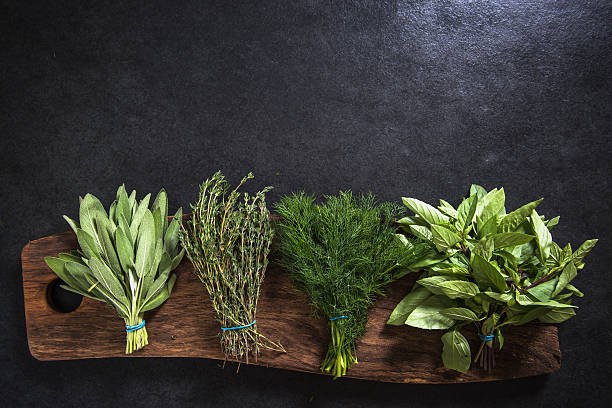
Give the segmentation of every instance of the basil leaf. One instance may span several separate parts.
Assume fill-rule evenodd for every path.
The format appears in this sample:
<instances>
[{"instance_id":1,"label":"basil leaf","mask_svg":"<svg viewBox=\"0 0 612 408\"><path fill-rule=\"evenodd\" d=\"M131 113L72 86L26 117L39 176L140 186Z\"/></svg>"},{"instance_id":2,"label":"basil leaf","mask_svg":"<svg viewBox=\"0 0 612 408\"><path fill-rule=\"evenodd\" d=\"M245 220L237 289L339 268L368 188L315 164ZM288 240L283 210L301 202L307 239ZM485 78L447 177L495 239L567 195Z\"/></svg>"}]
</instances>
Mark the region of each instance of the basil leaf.
<instances>
[{"instance_id":1,"label":"basil leaf","mask_svg":"<svg viewBox=\"0 0 612 408\"><path fill-rule=\"evenodd\" d=\"M477 196L478 201L479 200L486 196L487 192L484 188L479 185L473 184L472 184L470 188L470 196Z\"/></svg>"},{"instance_id":2,"label":"basil leaf","mask_svg":"<svg viewBox=\"0 0 612 408\"><path fill-rule=\"evenodd\" d=\"M405 206L418 215L425 221L429 224L438 224L447 223L449 220L449 218L434 207L417 199L411 198L402 197L402 200Z\"/></svg>"},{"instance_id":3,"label":"basil leaf","mask_svg":"<svg viewBox=\"0 0 612 408\"><path fill-rule=\"evenodd\" d=\"M477 321L479 320L476 314L472 310L465 308L457 307L455 308L449 308L441 310L441 314L454 320L461 321Z\"/></svg>"},{"instance_id":4,"label":"basil leaf","mask_svg":"<svg viewBox=\"0 0 612 408\"><path fill-rule=\"evenodd\" d=\"M387 324L396 326L403 325L410 314L426 299L433 295L430 291L424 287L415 285L412 291L400 301L392 312L387 322Z\"/></svg>"},{"instance_id":5,"label":"basil leaf","mask_svg":"<svg viewBox=\"0 0 612 408\"><path fill-rule=\"evenodd\" d=\"M480 292L477 285L473 283L459 280L452 280L448 281L440 282L438 285L442 292L451 299L461 298L465 299L471 298Z\"/></svg>"},{"instance_id":6,"label":"basil leaf","mask_svg":"<svg viewBox=\"0 0 612 408\"><path fill-rule=\"evenodd\" d=\"M505 279L499 270L491 263L478 254L473 254L471 266L474 277L476 281L481 288L486 288L492 285L504 293L508 288Z\"/></svg>"},{"instance_id":7,"label":"basil leaf","mask_svg":"<svg viewBox=\"0 0 612 408\"><path fill-rule=\"evenodd\" d=\"M523 245L531 241L534 237L530 235L525 234L516 232L509 232L503 233L495 234L490 237L493 241L495 251L496 250L511 246Z\"/></svg>"},{"instance_id":8,"label":"basil leaf","mask_svg":"<svg viewBox=\"0 0 612 408\"><path fill-rule=\"evenodd\" d=\"M440 199L440 205L438 208L441 212L445 214L454 219L458 218L457 217L457 212L452 205L444 200Z\"/></svg>"},{"instance_id":9,"label":"basil leaf","mask_svg":"<svg viewBox=\"0 0 612 408\"><path fill-rule=\"evenodd\" d=\"M441 314L440 311L455 306L454 302L445 296L433 296L428 298L418 306L415 309L408 317L404 323L410 326L425 329L449 329L454 323L455 321Z\"/></svg>"},{"instance_id":10,"label":"basil leaf","mask_svg":"<svg viewBox=\"0 0 612 408\"><path fill-rule=\"evenodd\" d=\"M443 345L442 360L445 367L451 369L464 373L468 371L471 361L471 353L468 341L466 339L461 333L455 330L453 330L444 334L441 338Z\"/></svg>"},{"instance_id":11,"label":"basil leaf","mask_svg":"<svg viewBox=\"0 0 612 408\"><path fill-rule=\"evenodd\" d=\"M572 254L571 259L573 260L575 265L578 266L583 259L595 246L598 240L596 239L591 239L593 240L588 240L586 241Z\"/></svg>"},{"instance_id":12,"label":"basil leaf","mask_svg":"<svg viewBox=\"0 0 612 408\"><path fill-rule=\"evenodd\" d=\"M510 232L516 230L517 227L523 223L535 208L541 203L543 199L541 197L540 199L524 205L516 210L513 211L503 217L498 228L503 232Z\"/></svg>"},{"instance_id":13,"label":"basil leaf","mask_svg":"<svg viewBox=\"0 0 612 408\"><path fill-rule=\"evenodd\" d=\"M576 315L574 310L570 308L568 309L561 309L557 308L551 310L547 313L539 317L539 320L544 323L560 323L565 321Z\"/></svg>"},{"instance_id":14,"label":"basil leaf","mask_svg":"<svg viewBox=\"0 0 612 408\"><path fill-rule=\"evenodd\" d=\"M453 247L461 241L461 237L459 235L448 229L439 225L431 225L431 232L433 236L433 241L438 251L443 252Z\"/></svg>"},{"instance_id":15,"label":"basil leaf","mask_svg":"<svg viewBox=\"0 0 612 408\"><path fill-rule=\"evenodd\" d=\"M444 293L440 287L440 283L447 281L453 280L453 277L443 276L434 276L430 277L419 279L416 283L426 288L433 293L437 295L443 295Z\"/></svg>"},{"instance_id":16,"label":"basil leaf","mask_svg":"<svg viewBox=\"0 0 612 408\"><path fill-rule=\"evenodd\" d=\"M476 213L484 222L495 216L502 213L504 208L505 200L505 193L503 188L498 190L496 189L492 190L484 196L481 202L482 206L480 212L478 208Z\"/></svg>"},{"instance_id":17,"label":"basil leaf","mask_svg":"<svg viewBox=\"0 0 612 408\"><path fill-rule=\"evenodd\" d=\"M549 255L550 251L550 247L552 240L550 232L544 224L539 216L535 210L533 210L530 218L532 227L537 239L536 239L538 250L537 254L541 262L545 265Z\"/></svg>"},{"instance_id":18,"label":"basil leaf","mask_svg":"<svg viewBox=\"0 0 612 408\"><path fill-rule=\"evenodd\" d=\"M461 230L467 232L470 230L476 211L478 203L478 197L475 195L473 195L468 198L463 200L459 206L457 210L457 219Z\"/></svg>"},{"instance_id":19,"label":"basil leaf","mask_svg":"<svg viewBox=\"0 0 612 408\"><path fill-rule=\"evenodd\" d=\"M418 238L420 238L427 241L433 241L434 238L432 233L428 227L416 225L410 225L409 228L411 233Z\"/></svg>"}]
</instances>

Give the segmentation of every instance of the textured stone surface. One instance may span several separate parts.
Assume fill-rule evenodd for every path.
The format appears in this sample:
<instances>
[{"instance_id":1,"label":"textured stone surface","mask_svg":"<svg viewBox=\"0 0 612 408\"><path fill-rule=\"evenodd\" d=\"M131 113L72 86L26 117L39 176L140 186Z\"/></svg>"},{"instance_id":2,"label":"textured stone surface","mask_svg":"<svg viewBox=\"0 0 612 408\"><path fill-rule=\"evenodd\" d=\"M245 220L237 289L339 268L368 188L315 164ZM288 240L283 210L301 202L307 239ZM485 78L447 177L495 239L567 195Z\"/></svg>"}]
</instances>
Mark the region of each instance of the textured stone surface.
<instances>
[{"instance_id":1,"label":"textured stone surface","mask_svg":"<svg viewBox=\"0 0 612 408\"><path fill-rule=\"evenodd\" d=\"M357 406L584 406L609 405L610 343L611 232L610 213L611 93L612 54L610 47L612 8L609 1L416 1L388 2L271 1L232 5L198 1L184 2L15 2L1 6L0 182L3 187L0 202L1 299L0 376L4 401L13 406L203 405L352 407ZM432 202L442 196L455 203L471 182L506 187L510 208L543 195L542 213L562 216L554 238L575 245L592 236L602 238L575 284L585 291L577 317L560 327L562 370L546 377L486 384L441 386L379 384L355 380L333 382L324 377L256 367L221 368L213 361L190 359L118 359L41 363L30 357L26 343L19 254L27 240L67 230L61 214L76 215L78 196L91 191L107 203L122 182L142 192L167 188L173 210L194 200L198 183L219 168L234 182L251 169L258 178L248 188L275 185L271 200L296 189L328 194L347 187L357 191L375 190L383 199L396 200L405 193Z\"/></svg>"}]
</instances>

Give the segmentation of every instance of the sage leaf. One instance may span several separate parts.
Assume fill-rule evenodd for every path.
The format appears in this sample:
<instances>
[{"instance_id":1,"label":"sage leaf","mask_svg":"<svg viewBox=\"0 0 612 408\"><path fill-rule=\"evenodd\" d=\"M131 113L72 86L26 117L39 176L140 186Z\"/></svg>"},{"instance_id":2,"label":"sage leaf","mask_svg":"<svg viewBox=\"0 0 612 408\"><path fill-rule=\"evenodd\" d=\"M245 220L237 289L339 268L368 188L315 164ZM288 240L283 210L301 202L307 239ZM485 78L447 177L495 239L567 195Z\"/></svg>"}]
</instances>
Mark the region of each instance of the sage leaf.
<instances>
[{"instance_id":1,"label":"sage leaf","mask_svg":"<svg viewBox=\"0 0 612 408\"><path fill-rule=\"evenodd\" d=\"M156 231L154 223L153 216L149 210L147 209L141 223L139 228L137 241L138 243L135 260L135 269L139 278L150 270L154 255L153 252L155 248L155 236Z\"/></svg>"},{"instance_id":2,"label":"sage leaf","mask_svg":"<svg viewBox=\"0 0 612 408\"><path fill-rule=\"evenodd\" d=\"M132 243L123 228L119 227L116 231L116 241L118 256L123 270L129 270L134 268L134 251Z\"/></svg>"},{"instance_id":3,"label":"sage leaf","mask_svg":"<svg viewBox=\"0 0 612 408\"><path fill-rule=\"evenodd\" d=\"M140 225L145 214L148 209L151 194L149 193L141 200L133 217L130 224L130 233L134 240L136 239Z\"/></svg>"},{"instance_id":4,"label":"sage leaf","mask_svg":"<svg viewBox=\"0 0 612 408\"><path fill-rule=\"evenodd\" d=\"M152 206L153 215L159 207L160 210L162 226L161 235L164 235L168 226L168 208L167 195L165 190L161 188Z\"/></svg>"}]
</instances>

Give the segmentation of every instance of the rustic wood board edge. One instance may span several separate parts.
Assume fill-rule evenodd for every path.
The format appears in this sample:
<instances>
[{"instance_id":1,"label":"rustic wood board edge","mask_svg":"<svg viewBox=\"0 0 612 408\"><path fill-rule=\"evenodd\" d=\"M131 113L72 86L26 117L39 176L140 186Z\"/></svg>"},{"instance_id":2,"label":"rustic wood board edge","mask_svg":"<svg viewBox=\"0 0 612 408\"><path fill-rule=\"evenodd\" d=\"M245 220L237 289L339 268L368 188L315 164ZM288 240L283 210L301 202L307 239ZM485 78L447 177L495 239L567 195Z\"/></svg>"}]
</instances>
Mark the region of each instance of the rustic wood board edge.
<instances>
[{"instance_id":1,"label":"rustic wood board edge","mask_svg":"<svg viewBox=\"0 0 612 408\"><path fill-rule=\"evenodd\" d=\"M71 231L30 241L22 250L22 265L26 326L30 353L37 359L43 361L119 357L182 357L224 359L215 336L219 329L201 283L194 276L191 264L185 259L177 269L177 284L171 297L164 305L147 315L150 345L130 356L123 355L124 345L123 322L111 308L100 302L85 298L77 310L67 314L56 311L47 301L47 287L57 278L44 262L44 256L76 248L76 238ZM514 328L506 338L504 349L498 355L498 367L491 375L474 365L466 375L442 368L440 356L441 348L440 331L428 331L405 327L386 326L385 322L394 306L409 289L416 277L410 275L388 288L387 296L379 298L370 312L367 332L358 345L359 364L349 371L347 377L385 382L408 383L458 383L492 381L547 374L559 369L561 361L557 329L554 325L535 324ZM287 354L264 351L257 362L248 363L308 373L323 374L319 369L319 364L325 352L329 336L326 321L312 317L306 297L292 289L288 275L272 264L263 285L258 314L258 326L267 337L280 341L288 350ZM479 342L475 333L465 332L474 350ZM182 318L180 329L173 323ZM87 347L83 343L83 338L88 339Z\"/></svg>"}]
</instances>

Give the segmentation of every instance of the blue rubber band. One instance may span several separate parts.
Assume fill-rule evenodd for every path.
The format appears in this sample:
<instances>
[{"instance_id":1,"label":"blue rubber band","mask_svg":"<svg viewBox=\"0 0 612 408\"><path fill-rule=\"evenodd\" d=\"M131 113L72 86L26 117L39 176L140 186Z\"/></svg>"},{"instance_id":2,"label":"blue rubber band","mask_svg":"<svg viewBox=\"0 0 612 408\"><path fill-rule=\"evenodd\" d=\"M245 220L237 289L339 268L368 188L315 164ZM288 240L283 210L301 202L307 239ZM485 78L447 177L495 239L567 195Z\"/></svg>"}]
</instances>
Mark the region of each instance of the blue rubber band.
<instances>
[{"instance_id":1,"label":"blue rubber band","mask_svg":"<svg viewBox=\"0 0 612 408\"><path fill-rule=\"evenodd\" d=\"M221 330L235 330L249 327L255 324L256 322L256 320L255 320L249 324L241 326L231 327L221 327Z\"/></svg>"},{"instance_id":2,"label":"blue rubber band","mask_svg":"<svg viewBox=\"0 0 612 408\"><path fill-rule=\"evenodd\" d=\"M341 315L343 316L334 317L336 318L331 318L328 320L333 321L340 319L348 318L350 316Z\"/></svg>"},{"instance_id":3,"label":"blue rubber band","mask_svg":"<svg viewBox=\"0 0 612 408\"><path fill-rule=\"evenodd\" d=\"M132 332L140 329L145 326L145 321L143 318L143 321L137 325L132 326L126 325L126 332Z\"/></svg>"},{"instance_id":4,"label":"blue rubber band","mask_svg":"<svg viewBox=\"0 0 612 408\"><path fill-rule=\"evenodd\" d=\"M494 339L496 337L492 334L486 335L484 335L481 333L479 333L479 336L482 341L489 341Z\"/></svg>"}]
</instances>

